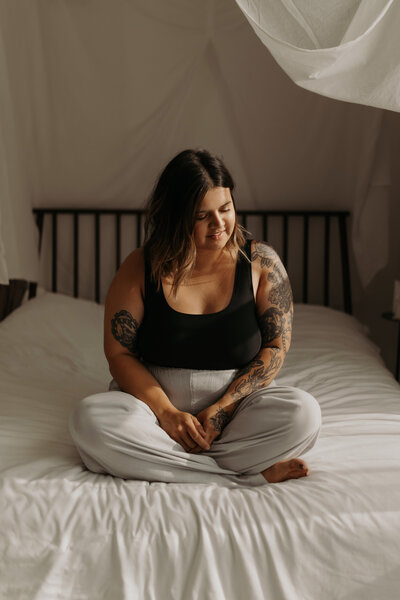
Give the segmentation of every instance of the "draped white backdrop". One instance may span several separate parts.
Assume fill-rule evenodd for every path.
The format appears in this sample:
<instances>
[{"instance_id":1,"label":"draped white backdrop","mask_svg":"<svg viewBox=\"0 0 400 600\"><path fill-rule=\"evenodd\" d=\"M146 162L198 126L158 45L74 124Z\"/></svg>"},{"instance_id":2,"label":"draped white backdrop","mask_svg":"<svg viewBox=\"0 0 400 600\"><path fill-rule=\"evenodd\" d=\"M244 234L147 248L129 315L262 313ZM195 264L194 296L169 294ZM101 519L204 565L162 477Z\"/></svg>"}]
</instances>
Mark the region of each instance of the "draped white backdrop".
<instances>
[{"instance_id":1,"label":"draped white backdrop","mask_svg":"<svg viewBox=\"0 0 400 600\"><path fill-rule=\"evenodd\" d=\"M277 7L329 7L333 2L290 2L286 0L235 3L231 0L112 0L22 0L15 2L0 0L0 64L1 90L0 123L2 134L0 142L0 284L11 278L37 279L36 232L31 213L32 206L142 207L160 170L173 155L187 147L204 147L223 156L236 181L238 207L351 209L354 215L353 244L361 281L366 285L387 260L387 192L390 181L387 137L383 126L386 102L375 102L381 109L354 103L367 102L359 72L354 81L354 97L350 93L353 77L345 65L353 65L353 52L341 52L335 68L341 63L343 88L349 92L344 103L312 93L293 84L271 55L293 76L293 69L284 64L274 47L287 48L294 57L296 23ZM296 51L296 63L305 73L312 69L316 78L307 79L307 88L330 96L336 70L327 77L314 59L310 41L306 52ZM335 1L334 6L342 9L340 25L347 50L354 14L344 6L362 7L366 2ZM311 27L322 27L326 40L337 43L328 24L338 21L324 17L321 9L315 22L303 29L312 40ZM370 51L378 58L390 40L378 35ZM288 37L277 42L279 21ZM242 10L267 46L269 51L253 32ZM265 23L274 27L273 45L267 32ZM382 89L386 71L382 71L378 91ZM320 81L330 82L324 89L317 89ZM383 9L392 2L376 2ZM392 34L388 22L383 35ZM298 56L308 58L301 67ZM372 236L379 243L371 248ZM260 20L255 27L255 12Z\"/></svg>"}]
</instances>

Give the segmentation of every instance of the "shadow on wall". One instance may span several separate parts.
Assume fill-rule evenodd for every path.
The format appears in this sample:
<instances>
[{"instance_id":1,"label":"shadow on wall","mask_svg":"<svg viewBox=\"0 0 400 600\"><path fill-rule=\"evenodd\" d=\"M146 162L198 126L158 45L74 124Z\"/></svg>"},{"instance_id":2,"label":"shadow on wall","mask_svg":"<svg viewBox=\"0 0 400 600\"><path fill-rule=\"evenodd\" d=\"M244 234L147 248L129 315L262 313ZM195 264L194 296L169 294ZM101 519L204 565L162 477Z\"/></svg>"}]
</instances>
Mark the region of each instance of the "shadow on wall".
<instances>
[{"instance_id":1,"label":"shadow on wall","mask_svg":"<svg viewBox=\"0 0 400 600\"><path fill-rule=\"evenodd\" d=\"M26 280L16 279L11 279L9 285L0 285L0 321L2 320L16 308L20 305L28 288L28 283Z\"/></svg>"},{"instance_id":2,"label":"shadow on wall","mask_svg":"<svg viewBox=\"0 0 400 600\"><path fill-rule=\"evenodd\" d=\"M398 324L384 319L381 316L383 312L390 312L392 308L394 280L400 280L400 239L399 235L400 213L400 204L398 199L400 195L400 114L392 112L387 112L385 122L390 131L391 141L391 176L392 180L390 206L389 259L388 264L375 276L365 290L362 287L355 268L352 263L353 307L354 315L361 321L369 327L371 339L379 346L383 359L390 370L394 373L396 356ZM373 238L370 244L374 244Z\"/></svg>"}]
</instances>

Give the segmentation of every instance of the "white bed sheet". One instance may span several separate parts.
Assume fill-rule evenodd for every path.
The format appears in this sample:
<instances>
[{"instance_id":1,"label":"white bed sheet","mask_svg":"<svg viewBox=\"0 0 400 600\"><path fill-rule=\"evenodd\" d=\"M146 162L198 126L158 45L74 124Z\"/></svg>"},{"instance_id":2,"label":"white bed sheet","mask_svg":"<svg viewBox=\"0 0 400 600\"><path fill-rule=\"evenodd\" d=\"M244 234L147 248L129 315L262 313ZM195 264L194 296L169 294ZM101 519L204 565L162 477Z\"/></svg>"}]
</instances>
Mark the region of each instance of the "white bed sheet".
<instances>
[{"instance_id":1,"label":"white bed sheet","mask_svg":"<svg viewBox=\"0 0 400 600\"><path fill-rule=\"evenodd\" d=\"M103 308L91 302L47 293L15 310L0 326L0 598L10 600L101 599L176 600L273 599L280 600L394 600L400 596L400 387L384 366L376 347L366 338L364 328L352 316L324 307L296 305L293 343L277 380L310 391L321 403L323 424L319 442L306 456L312 473L305 479L241 489L205 484L168 484L126 480L84 471L68 432L67 417L74 404L83 396L106 389L110 378L102 349Z\"/></svg>"}]
</instances>

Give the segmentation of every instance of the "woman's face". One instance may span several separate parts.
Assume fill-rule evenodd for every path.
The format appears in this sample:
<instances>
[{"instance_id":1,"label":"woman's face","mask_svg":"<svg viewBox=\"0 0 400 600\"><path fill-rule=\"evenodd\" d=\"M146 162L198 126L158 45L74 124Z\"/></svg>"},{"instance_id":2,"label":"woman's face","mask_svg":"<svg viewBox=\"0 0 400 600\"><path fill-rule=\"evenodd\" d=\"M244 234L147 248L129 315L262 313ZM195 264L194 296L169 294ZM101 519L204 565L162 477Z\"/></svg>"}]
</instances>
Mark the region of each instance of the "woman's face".
<instances>
[{"instance_id":1,"label":"woman's face","mask_svg":"<svg viewBox=\"0 0 400 600\"><path fill-rule=\"evenodd\" d=\"M195 222L193 234L195 243L197 250L205 249L210 250L216 250L224 248L232 234L234 229L236 217L233 202L229 188L216 187L209 190L205 195L195 214Z\"/></svg>"}]
</instances>

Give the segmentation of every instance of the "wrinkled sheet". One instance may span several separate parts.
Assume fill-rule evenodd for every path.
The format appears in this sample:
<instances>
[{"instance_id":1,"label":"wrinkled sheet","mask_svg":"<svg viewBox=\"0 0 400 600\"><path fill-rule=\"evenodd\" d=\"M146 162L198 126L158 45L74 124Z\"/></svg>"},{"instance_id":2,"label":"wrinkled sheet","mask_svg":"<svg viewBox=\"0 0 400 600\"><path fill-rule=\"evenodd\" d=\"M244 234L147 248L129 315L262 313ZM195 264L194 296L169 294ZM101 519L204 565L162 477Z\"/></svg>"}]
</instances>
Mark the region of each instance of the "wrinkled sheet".
<instances>
[{"instance_id":1,"label":"wrinkled sheet","mask_svg":"<svg viewBox=\"0 0 400 600\"><path fill-rule=\"evenodd\" d=\"M400 579L400 387L384 366L376 347L365 335L364 327L349 315L324 307L296 305L292 346L277 380L308 390L320 401L323 417L322 433L316 446L305 457L311 469L309 478L253 488L234 489L214 484L171 484L128 481L85 471L68 434L67 416L79 398L105 389L110 378L102 350L102 307L91 302L48 293L23 305L0 324L0 597L8 600L103 599L268 599L369 600L398 598Z\"/></svg>"}]
</instances>

